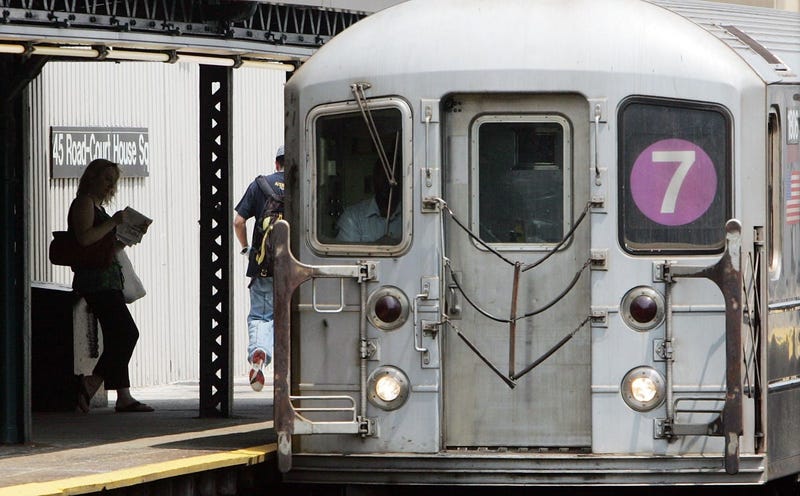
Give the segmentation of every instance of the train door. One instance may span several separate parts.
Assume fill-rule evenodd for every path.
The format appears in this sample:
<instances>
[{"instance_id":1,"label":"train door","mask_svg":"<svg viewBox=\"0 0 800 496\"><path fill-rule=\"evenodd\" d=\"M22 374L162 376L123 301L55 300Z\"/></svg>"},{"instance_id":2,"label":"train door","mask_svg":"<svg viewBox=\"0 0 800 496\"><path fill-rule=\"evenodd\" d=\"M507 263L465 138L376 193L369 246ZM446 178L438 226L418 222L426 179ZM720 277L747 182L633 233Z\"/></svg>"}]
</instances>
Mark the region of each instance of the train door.
<instances>
[{"instance_id":1,"label":"train door","mask_svg":"<svg viewBox=\"0 0 800 496\"><path fill-rule=\"evenodd\" d=\"M452 95L445 103L446 117L445 200L456 221L447 222L446 253L449 260L447 310L451 324L444 345L444 435L447 448L589 447L591 442L589 298L590 222L582 222L566 243L558 247L586 208L589 198L589 108L587 100L575 94L555 95ZM526 371L573 331L573 338L530 371Z\"/></svg>"}]
</instances>

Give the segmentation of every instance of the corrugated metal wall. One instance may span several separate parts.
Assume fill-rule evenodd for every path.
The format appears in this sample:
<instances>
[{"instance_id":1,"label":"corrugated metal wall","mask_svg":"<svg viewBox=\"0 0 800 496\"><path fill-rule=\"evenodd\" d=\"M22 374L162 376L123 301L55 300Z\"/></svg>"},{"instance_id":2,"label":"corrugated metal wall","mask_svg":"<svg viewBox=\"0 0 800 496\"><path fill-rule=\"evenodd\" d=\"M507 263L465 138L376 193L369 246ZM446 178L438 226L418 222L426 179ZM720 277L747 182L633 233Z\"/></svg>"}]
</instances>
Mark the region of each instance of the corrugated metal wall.
<instances>
[{"instance_id":1,"label":"corrugated metal wall","mask_svg":"<svg viewBox=\"0 0 800 496\"><path fill-rule=\"evenodd\" d=\"M235 207L249 184L259 174L268 174L274 172L275 153L284 140L284 105L283 94L287 73L265 69L238 69L234 71L233 134L234 166L231 207ZM246 374L249 370L246 360L247 334L246 318L249 311L249 293L247 287L249 279L245 277L247 258L239 255L240 247L232 232L232 251L234 258L234 293L235 345L234 362L238 374ZM250 219L247 224L248 240L252 234L254 220ZM267 377L271 377L272 369L272 365L266 370Z\"/></svg>"},{"instance_id":2,"label":"corrugated metal wall","mask_svg":"<svg viewBox=\"0 0 800 496\"><path fill-rule=\"evenodd\" d=\"M68 268L51 266L46 258L51 231L66 229L66 213L77 188L78 179L50 179L50 126L107 127L147 127L150 147L149 177L121 179L116 197L107 209L112 213L129 205L155 219L143 242L127 251L149 294L130 306L141 335L130 366L132 386L154 385L199 378L198 296L199 183L198 82L199 66L190 64L124 63L78 63L50 62L29 88L31 115L30 130L31 200L30 211L32 280L70 284L72 275ZM234 73L233 207L254 175L273 171L274 152L283 137L283 87L286 73L263 69L238 69ZM249 307L243 257L235 259L234 301L235 323L234 354L235 374L246 374L246 315Z\"/></svg>"}]
</instances>

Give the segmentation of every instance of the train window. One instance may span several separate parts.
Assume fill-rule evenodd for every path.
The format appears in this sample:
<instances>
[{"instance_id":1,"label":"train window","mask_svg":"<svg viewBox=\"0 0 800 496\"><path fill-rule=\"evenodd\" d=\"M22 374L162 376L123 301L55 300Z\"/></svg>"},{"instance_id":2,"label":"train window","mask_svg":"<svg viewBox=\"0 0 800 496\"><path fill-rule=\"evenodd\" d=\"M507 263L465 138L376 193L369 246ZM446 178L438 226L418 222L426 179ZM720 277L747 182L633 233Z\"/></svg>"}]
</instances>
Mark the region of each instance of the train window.
<instances>
[{"instance_id":1,"label":"train window","mask_svg":"<svg viewBox=\"0 0 800 496\"><path fill-rule=\"evenodd\" d=\"M396 103L389 106L385 100L381 102L370 102L369 111L365 114L353 106L337 105L312 112L316 166L314 176L316 191L313 197L316 203L313 208L315 234L313 243L322 251L374 252L376 247L383 247L383 251L395 252L408 241L404 238L403 222L410 217L405 212L408 202L407 195L410 185L405 185L403 158L410 155L410 150L404 150L404 129L409 125L410 113L405 106Z\"/></svg>"},{"instance_id":2,"label":"train window","mask_svg":"<svg viewBox=\"0 0 800 496\"><path fill-rule=\"evenodd\" d=\"M473 228L476 227L483 241L508 249L527 249L534 245L555 244L562 240L565 229L565 218L569 218L569 181L569 137L567 120L557 116L488 115L478 118L473 124L473 156L477 158L477 163L473 162L472 177L476 178L477 200L473 205Z\"/></svg>"},{"instance_id":3,"label":"train window","mask_svg":"<svg viewBox=\"0 0 800 496\"><path fill-rule=\"evenodd\" d=\"M731 127L728 113L718 106L656 99L634 98L624 103L619 110L619 235L622 246L631 253L716 253L724 250L725 236L724 225L731 215L730 174Z\"/></svg>"}]
</instances>

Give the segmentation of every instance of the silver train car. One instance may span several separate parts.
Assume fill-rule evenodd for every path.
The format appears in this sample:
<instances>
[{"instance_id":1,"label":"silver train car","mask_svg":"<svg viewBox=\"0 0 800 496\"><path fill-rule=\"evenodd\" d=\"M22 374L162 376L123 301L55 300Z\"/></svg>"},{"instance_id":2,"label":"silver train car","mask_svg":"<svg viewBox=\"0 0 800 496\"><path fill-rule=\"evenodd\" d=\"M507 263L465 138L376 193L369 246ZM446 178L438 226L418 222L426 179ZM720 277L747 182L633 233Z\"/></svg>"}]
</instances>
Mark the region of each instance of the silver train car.
<instances>
[{"instance_id":1,"label":"silver train car","mask_svg":"<svg viewBox=\"0 0 800 496\"><path fill-rule=\"evenodd\" d=\"M473 485L768 485L777 480L796 495L800 453L800 15L789 12L699 1L643 0L411 0L367 17L332 40L297 71L286 85L287 221L276 226L275 417L280 468L286 481L315 483Z\"/></svg>"}]
</instances>

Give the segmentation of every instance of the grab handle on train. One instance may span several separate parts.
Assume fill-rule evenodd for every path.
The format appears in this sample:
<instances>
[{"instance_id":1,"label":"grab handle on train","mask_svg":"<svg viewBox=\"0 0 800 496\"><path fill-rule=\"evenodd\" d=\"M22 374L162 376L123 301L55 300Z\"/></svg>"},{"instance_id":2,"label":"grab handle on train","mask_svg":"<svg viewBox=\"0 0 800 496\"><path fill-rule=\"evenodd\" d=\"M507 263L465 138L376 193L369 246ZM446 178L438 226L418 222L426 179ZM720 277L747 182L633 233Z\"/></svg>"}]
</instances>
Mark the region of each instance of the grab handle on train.
<instances>
[{"instance_id":1,"label":"grab handle on train","mask_svg":"<svg viewBox=\"0 0 800 496\"><path fill-rule=\"evenodd\" d=\"M312 306L314 311L320 313L340 313L344 308L344 278L339 278L340 285L339 298L338 307L330 304L319 304L317 300L317 279L312 277Z\"/></svg>"},{"instance_id":2,"label":"grab handle on train","mask_svg":"<svg viewBox=\"0 0 800 496\"><path fill-rule=\"evenodd\" d=\"M446 298L446 312L450 320L460 319L462 310L458 289L455 284L451 284L447 287Z\"/></svg>"}]
</instances>

